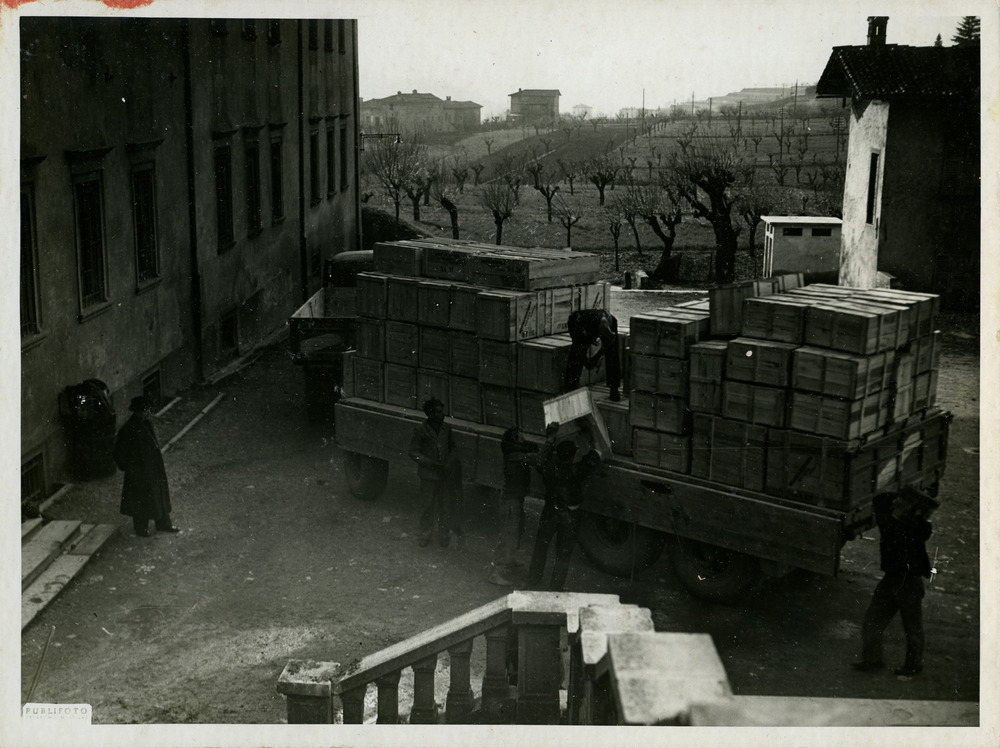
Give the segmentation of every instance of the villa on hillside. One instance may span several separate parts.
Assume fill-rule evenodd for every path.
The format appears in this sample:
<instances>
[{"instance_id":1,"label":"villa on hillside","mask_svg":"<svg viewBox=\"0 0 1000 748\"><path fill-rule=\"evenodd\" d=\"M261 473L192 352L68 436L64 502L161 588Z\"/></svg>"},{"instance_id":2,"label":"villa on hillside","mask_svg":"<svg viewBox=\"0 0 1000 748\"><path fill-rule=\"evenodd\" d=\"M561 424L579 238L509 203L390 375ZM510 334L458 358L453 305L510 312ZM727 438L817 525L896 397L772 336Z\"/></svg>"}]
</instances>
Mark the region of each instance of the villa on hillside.
<instances>
[{"instance_id":1,"label":"villa on hillside","mask_svg":"<svg viewBox=\"0 0 1000 748\"><path fill-rule=\"evenodd\" d=\"M449 95L443 100L432 93L420 93L415 89L407 95L400 91L395 95L379 99L362 100L360 114L362 131L380 131L394 126L409 132L419 131L429 133L463 132L478 129L481 123L481 105L471 101L453 101Z\"/></svg>"},{"instance_id":2,"label":"villa on hillside","mask_svg":"<svg viewBox=\"0 0 1000 748\"><path fill-rule=\"evenodd\" d=\"M542 124L555 126L559 120L559 98L561 94L559 90L534 89L519 89L517 92L510 94L510 115L511 119L528 124Z\"/></svg>"}]
</instances>

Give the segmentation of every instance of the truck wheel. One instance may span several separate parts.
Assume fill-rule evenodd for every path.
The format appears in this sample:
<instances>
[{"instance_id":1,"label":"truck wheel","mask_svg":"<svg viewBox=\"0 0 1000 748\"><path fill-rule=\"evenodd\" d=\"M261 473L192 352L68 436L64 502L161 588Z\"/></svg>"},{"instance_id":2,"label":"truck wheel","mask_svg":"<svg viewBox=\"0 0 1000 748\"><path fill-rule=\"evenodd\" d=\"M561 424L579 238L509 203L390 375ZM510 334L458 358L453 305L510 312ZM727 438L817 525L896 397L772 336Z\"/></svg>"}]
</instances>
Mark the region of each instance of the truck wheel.
<instances>
[{"instance_id":1,"label":"truck wheel","mask_svg":"<svg viewBox=\"0 0 1000 748\"><path fill-rule=\"evenodd\" d=\"M344 464L348 487L350 491L356 498L368 501L377 499L385 489L388 473L388 461L352 452L345 454Z\"/></svg>"},{"instance_id":2,"label":"truck wheel","mask_svg":"<svg viewBox=\"0 0 1000 748\"><path fill-rule=\"evenodd\" d=\"M607 573L619 576L629 575L635 570L641 570L653 564L660 555L666 538L662 533L635 524L605 516L585 512L581 518L579 541L586 555L598 568Z\"/></svg>"},{"instance_id":3,"label":"truck wheel","mask_svg":"<svg viewBox=\"0 0 1000 748\"><path fill-rule=\"evenodd\" d=\"M762 576L758 559L738 552L678 536L669 539L668 551L675 573L683 585L695 596L708 601L726 604L739 604L749 597Z\"/></svg>"}]
</instances>

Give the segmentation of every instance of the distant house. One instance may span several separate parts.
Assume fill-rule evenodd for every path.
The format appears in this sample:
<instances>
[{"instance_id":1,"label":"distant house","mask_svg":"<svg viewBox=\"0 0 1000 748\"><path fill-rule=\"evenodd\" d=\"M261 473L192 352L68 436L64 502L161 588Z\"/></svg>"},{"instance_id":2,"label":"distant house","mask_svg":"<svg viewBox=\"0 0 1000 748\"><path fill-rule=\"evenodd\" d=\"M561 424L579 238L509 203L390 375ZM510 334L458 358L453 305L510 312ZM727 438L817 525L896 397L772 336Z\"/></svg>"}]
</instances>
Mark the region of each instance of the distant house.
<instances>
[{"instance_id":1,"label":"distant house","mask_svg":"<svg viewBox=\"0 0 1000 748\"><path fill-rule=\"evenodd\" d=\"M868 287L874 285L878 270L894 275L904 288L940 293L947 304L969 306L978 305L980 237L979 138L980 47L912 47L886 44L887 17L870 17L868 45L835 47L816 88L819 97L837 97L850 104L850 133L845 181L840 283L844 285Z\"/></svg>"},{"instance_id":2,"label":"distant house","mask_svg":"<svg viewBox=\"0 0 1000 748\"><path fill-rule=\"evenodd\" d=\"M581 118L585 118L590 116L593 110L592 106L584 104L578 104L573 106L572 111L574 117Z\"/></svg>"},{"instance_id":3,"label":"distant house","mask_svg":"<svg viewBox=\"0 0 1000 748\"><path fill-rule=\"evenodd\" d=\"M510 115L512 119L529 124L538 124L555 125L559 119L559 98L561 94L559 90L532 89L519 89L518 91L509 95L511 103L510 110Z\"/></svg>"},{"instance_id":4,"label":"distant house","mask_svg":"<svg viewBox=\"0 0 1000 748\"><path fill-rule=\"evenodd\" d=\"M453 101L449 95L444 100L433 94L414 91L408 94L400 92L393 96L361 102L361 128L367 131L381 131L391 127L396 127L409 132L421 131L427 133L458 132L475 130L480 126L482 106L471 101Z\"/></svg>"},{"instance_id":5,"label":"distant house","mask_svg":"<svg viewBox=\"0 0 1000 748\"><path fill-rule=\"evenodd\" d=\"M841 238L841 220L833 217L805 216L762 216L765 229L764 264L763 268L765 277L800 272L806 276L807 282L837 283Z\"/></svg>"}]
</instances>

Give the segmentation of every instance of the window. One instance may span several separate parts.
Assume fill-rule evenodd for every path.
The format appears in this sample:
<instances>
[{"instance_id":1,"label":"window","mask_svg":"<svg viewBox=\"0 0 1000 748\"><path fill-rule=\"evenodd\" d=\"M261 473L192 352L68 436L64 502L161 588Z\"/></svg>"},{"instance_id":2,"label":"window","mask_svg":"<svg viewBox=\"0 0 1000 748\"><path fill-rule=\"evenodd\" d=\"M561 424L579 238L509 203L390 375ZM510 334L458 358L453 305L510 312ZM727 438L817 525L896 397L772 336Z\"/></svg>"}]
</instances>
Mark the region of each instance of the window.
<instances>
[{"instance_id":1,"label":"window","mask_svg":"<svg viewBox=\"0 0 1000 748\"><path fill-rule=\"evenodd\" d=\"M832 237L832 228L824 228L816 227L818 228L813 228L811 232L813 237Z\"/></svg>"},{"instance_id":2,"label":"window","mask_svg":"<svg viewBox=\"0 0 1000 748\"><path fill-rule=\"evenodd\" d=\"M803 229L800 227L785 227L782 231L782 236L803 236Z\"/></svg>"},{"instance_id":3,"label":"window","mask_svg":"<svg viewBox=\"0 0 1000 748\"><path fill-rule=\"evenodd\" d=\"M308 20L308 46L310 50L317 50L319 46L318 35L318 20Z\"/></svg>"},{"instance_id":4,"label":"window","mask_svg":"<svg viewBox=\"0 0 1000 748\"><path fill-rule=\"evenodd\" d=\"M338 50L340 54L346 54L346 20L338 20Z\"/></svg>"},{"instance_id":5,"label":"window","mask_svg":"<svg viewBox=\"0 0 1000 748\"><path fill-rule=\"evenodd\" d=\"M47 496L47 489L45 477L45 468L43 452L39 452L29 459L23 462L21 466L21 506L38 506Z\"/></svg>"},{"instance_id":6,"label":"window","mask_svg":"<svg viewBox=\"0 0 1000 748\"><path fill-rule=\"evenodd\" d=\"M874 224L876 216L876 196L878 184L879 153L872 153L870 159L870 166L866 207L866 224Z\"/></svg>"},{"instance_id":7,"label":"window","mask_svg":"<svg viewBox=\"0 0 1000 748\"><path fill-rule=\"evenodd\" d=\"M280 138L271 139L270 148L270 169L271 191L271 205L272 223L277 223L284 219L282 182L283 178L282 167L282 142Z\"/></svg>"},{"instance_id":8,"label":"window","mask_svg":"<svg viewBox=\"0 0 1000 748\"><path fill-rule=\"evenodd\" d=\"M133 213L133 223L136 259L137 281L140 285L159 277L159 269L157 243L155 183L155 173L152 163L134 169L132 173Z\"/></svg>"},{"instance_id":9,"label":"window","mask_svg":"<svg viewBox=\"0 0 1000 748\"><path fill-rule=\"evenodd\" d=\"M340 167L341 189L345 191L348 187L348 176L347 141L347 129L345 125L340 128Z\"/></svg>"},{"instance_id":10,"label":"window","mask_svg":"<svg viewBox=\"0 0 1000 748\"><path fill-rule=\"evenodd\" d=\"M246 170L246 195L248 230L248 236L252 237L261 233L261 206L260 181L259 148L256 142L246 144L245 152Z\"/></svg>"},{"instance_id":11,"label":"window","mask_svg":"<svg viewBox=\"0 0 1000 748\"><path fill-rule=\"evenodd\" d=\"M327 177L327 192L329 196L336 192L336 182L335 143L335 130L331 127L326 128L326 155Z\"/></svg>"},{"instance_id":12,"label":"window","mask_svg":"<svg viewBox=\"0 0 1000 748\"><path fill-rule=\"evenodd\" d=\"M234 243L232 183L231 172L231 151L228 145L215 147L214 158L214 163L217 215L217 231L218 251L222 252L232 247Z\"/></svg>"},{"instance_id":13,"label":"window","mask_svg":"<svg viewBox=\"0 0 1000 748\"><path fill-rule=\"evenodd\" d=\"M256 20L244 20L242 23L242 39L249 41L255 41L257 37L256 28Z\"/></svg>"},{"instance_id":14,"label":"window","mask_svg":"<svg viewBox=\"0 0 1000 748\"><path fill-rule=\"evenodd\" d=\"M310 185L311 201L313 205L317 204L320 200L320 184L318 142L318 130L313 130L310 134L310 152L309 156L310 176Z\"/></svg>"},{"instance_id":15,"label":"window","mask_svg":"<svg viewBox=\"0 0 1000 748\"><path fill-rule=\"evenodd\" d=\"M22 337L40 333L39 302L37 280L37 252L35 244L33 191L28 187L23 187L21 191L20 218L21 226L20 236L21 240L20 259L20 316Z\"/></svg>"},{"instance_id":16,"label":"window","mask_svg":"<svg viewBox=\"0 0 1000 748\"><path fill-rule=\"evenodd\" d=\"M333 21L327 18L324 22L324 51L331 52L333 51Z\"/></svg>"},{"instance_id":17,"label":"window","mask_svg":"<svg viewBox=\"0 0 1000 748\"><path fill-rule=\"evenodd\" d=\"M93 173L76 178L74 184L74 194L81 311L107 301L105 244L104 243L102 182L100 173Z\"/></svg>"}]
</instances>

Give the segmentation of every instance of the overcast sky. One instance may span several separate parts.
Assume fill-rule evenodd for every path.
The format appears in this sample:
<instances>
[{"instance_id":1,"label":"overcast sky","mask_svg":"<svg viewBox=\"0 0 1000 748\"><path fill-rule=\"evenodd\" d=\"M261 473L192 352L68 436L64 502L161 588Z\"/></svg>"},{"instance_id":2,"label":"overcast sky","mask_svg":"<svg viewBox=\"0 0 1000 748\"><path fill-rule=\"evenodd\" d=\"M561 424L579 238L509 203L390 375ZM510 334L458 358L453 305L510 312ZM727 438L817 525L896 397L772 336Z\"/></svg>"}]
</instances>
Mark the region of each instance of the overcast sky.
<instances>
[{"instance_id":1,"label":"overcast sky","mask_svg":"<svg viewBox=\"0 0 1000 748\"><path fill-rule=\"evenodd\" d=\"M725 94L746 87L765 87L817 82L833 46L865 44L868 15L889 15L888 43L930 46L939 32L947 46L963 14L976 6L949 1L860 3L833 0L788 2L623 0L384 0L357 6L359 25L360 93L366 100L414 90L482 104L484 118L509 109L509 94L521 88L559 89L561 110L569 113L576 104L590 105L596 113L614 114L622 107L643 105L649 108Z\"/></svg>"}]
</instances>

